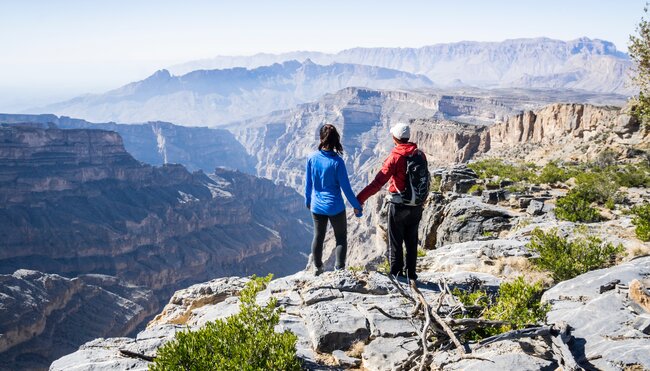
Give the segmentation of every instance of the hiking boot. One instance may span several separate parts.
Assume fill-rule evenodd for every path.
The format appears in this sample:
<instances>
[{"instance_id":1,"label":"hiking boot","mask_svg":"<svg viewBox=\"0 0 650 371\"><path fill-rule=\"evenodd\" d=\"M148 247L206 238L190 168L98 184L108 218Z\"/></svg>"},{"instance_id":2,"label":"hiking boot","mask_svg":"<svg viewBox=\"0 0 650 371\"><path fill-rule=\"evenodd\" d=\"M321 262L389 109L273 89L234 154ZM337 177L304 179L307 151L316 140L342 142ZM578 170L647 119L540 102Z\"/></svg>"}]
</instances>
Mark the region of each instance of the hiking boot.
<instances>
[{"instance_id":1,"label":"hiking boot","mask_svg":"<svg viewBox=\"0 0 650 371\"><path fill-rule=\"evenodd\" d=\"M322 267L316 267L314 274L316 276L318 276L322 274L324 270L323 269Z\"/></svg>"}]
</instances>

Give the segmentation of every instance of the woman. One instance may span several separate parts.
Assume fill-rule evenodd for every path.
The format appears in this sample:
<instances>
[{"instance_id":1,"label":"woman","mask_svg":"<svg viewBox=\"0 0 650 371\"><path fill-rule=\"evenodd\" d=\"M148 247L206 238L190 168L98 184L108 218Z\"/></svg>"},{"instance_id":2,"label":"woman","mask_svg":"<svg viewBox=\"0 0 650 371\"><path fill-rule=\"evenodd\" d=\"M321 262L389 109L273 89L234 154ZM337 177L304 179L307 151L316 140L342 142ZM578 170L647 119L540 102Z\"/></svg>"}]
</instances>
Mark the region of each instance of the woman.
<instances>
[{"instance_id":1,"label":"woman","mask_svg":"<svg viewBox=\"0 0 650 371\"><path fill-rule=\"evenodd\" d=\"M329 123L320 128L320 143L318 147L319 151L311 155L307 161L306 168L306 179L305 194L306 206L311 210L314 224L314 237L312 243L312 255L316 275L320 275L323 271L322 264L322 251L328 220L332 226L336 241L336 270L344 269L347 249L347 222L344 203L341 193L341 189L355 210L356 215L361 215L361 206L352 191L344 161L340 156L343 152L339 134L334 126Z\"/></svg>"}]
</instances>

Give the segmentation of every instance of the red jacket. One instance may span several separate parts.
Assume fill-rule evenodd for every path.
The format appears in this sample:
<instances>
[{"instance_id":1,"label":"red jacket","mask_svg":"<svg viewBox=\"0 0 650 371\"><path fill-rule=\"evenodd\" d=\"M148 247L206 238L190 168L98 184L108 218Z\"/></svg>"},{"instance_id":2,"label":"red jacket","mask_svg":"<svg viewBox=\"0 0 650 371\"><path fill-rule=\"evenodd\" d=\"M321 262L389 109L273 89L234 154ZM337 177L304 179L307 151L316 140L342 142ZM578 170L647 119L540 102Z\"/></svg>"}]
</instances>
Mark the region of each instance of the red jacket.
<instances>
[{"instance_id":1,"label":"red jacket","mask_svg":"<svg viewBox=\"0 0 650 371\"><path fill-rule=\"evenodd\" d=\"M382 168L378 173L373 181L360 192L357 196L357 200L362 204L370 197L376 193L390 180L389 192L394 193L398 193L405 190L406 186L406 156L409 156L417 150L417 145L411 142L403 144L397 144L384 162ZM427 157L421 152L423 157Z\"/></svg>"}]
</instances>

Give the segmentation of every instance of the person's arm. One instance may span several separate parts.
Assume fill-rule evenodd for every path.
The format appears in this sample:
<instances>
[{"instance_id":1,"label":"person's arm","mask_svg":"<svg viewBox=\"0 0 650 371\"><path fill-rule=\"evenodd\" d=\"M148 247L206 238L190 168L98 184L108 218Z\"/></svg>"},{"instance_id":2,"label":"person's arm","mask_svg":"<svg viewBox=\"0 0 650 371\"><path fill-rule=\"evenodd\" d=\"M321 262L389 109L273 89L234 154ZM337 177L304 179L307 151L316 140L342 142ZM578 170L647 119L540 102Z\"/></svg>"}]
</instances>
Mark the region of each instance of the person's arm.
<instances>
[{"instance_id":1,"label":"person's arm","mask_svg":"<svg viewBox=\"0 0 650 371\"><path fill-rule=\"evenodd\" d=\"M305 204L308 209L310 209L311 203L311 196L313 187L311 171L311 159L308 159L306 163L306 168L305 189Z\"/></svg>"},{"instance_id":2,"label":"person's arm","mask_svg":"<svg viewBox=\"0 0 650 371\"><path fill-rule=\"evenodd\" d=\"M337 169L337 175L339 184L341 188L347 199L354 209L361 210L362 208L355 195L352 189L350 184L346 167L344 161L341 159L338 164Z\"/></svg>"},{"instance_id":3,"label":"person's arm","mask_svg":"<svg viewBox=\"0 0 650 371\"><path fill-rule=\"evenodd\" d=\"M394 169L392 156L389 156L385 161L381 169L377 174L373 181L367 186L357 195L357 199L359 203L363 205L367 199L378 192L390 179L393 174L393 169Z\"/></svg>"}]
</instances>

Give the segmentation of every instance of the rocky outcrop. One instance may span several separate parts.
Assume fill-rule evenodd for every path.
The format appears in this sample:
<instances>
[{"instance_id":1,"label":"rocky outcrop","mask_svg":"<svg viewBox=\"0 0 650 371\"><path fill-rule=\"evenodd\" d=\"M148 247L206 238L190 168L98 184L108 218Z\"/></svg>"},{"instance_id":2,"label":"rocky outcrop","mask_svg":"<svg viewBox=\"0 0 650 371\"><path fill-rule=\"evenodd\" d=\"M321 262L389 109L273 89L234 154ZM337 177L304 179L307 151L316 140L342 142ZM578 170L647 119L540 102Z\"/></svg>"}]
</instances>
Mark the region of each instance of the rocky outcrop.
<instances>
[{"instance_id":1,"label":"rocky outcrop","mask_svg":"<svg viewBox=\"0 0 650 371\"><path fill-rule=\"evenodd\" d=\"M266 303L271 296L284 308L277 331L290 330L298 336L297 354L306 369L326 369L340 370L358 366L368 370L391 370L401 366L420 346L416 333L421 323L419 319L408 319L412 304L404 300L386 276L372 272L340 272L327 272L317 277L304 272L273 281L257 296L258 303ZM599 294L599 287L615 278L624 281L634 279L646 279L650 256L604 270L595 271L558 285L547 292L543 298L553 306L547 320L550 324L569 323L571 331L567 345L580 366L608 370L642 369L650 367L648 347L650 335L641 331L647 327L646 314L639 312L626 298L625 285ZM77 369L110 370L119 367L140 370L146 369L147 361L119 357L118 348L154 357L158 348L182 328L196 329L207 321L236 313L239 303L234 295L245 281L237 278L225 278L197 285L185 292L178 292L166 307L168 315L160 316L135 338L99 339L85 344L77 351L54 362L49 370ZM552 333L532 337L517 337L467 344L471 357L459 357L454 350L433 351L433 365L442 369L458 370L469 369L556 369L561 366L552 348ZM464 286L471 275L488 286L499 285L499 280L488 274L459 271L454 274L436 272L430 267L423 267L419 287L427 301L436 302L440 298L439 283L443 281L452 287ZM184 300L186 294L192 303L203 297L230 296L224 299L191 310L180 324L176 314L187 310ZM493 246L505 246L501 249L484 245L483 251L499 251L517 256L522 250L515 244L497 240Z\"/></svg>"},{"instance_id":2,"label":"rocky outcrop","mask_svg":"<svg viewBox=\"0 0 650 371\"><path fill-rule=\"evenodd\" d=\"M507 231L512 227L511 220L515 215L510 211L498 206L491 205L483 203L472 197L462 197L449 202L442 211L441 222L436 229L436 246L443 246L447 244L465 242L495 238L502 231Z\"/></svg>"},{"instance_id":3,"label":"rocky outcrop","mask_svg":"<svg viewBox=\"0 0 650 371\"><path fill-rule=\"evenodd\" d=\"M130 285L113 277L101 275L84 275L70 279L53 274L49 274L28 270L19 270L10 275L0 275L0 360L4 369L44 369L53 360L77 349L78 345L99 337L121 336L132 332L138 324L158 310L158 301L151 290L141 287Z\"/></svg>"},{"instance_id":4,"label":"rocky outcrop","mask_svg":"<svg viewBox=\"0 0 650 371\"><path fill-rule=\"evenodd\" d=\"M255 168L255 161L228 130L200 127L186 127L164 122L151 122L140 124L94 123L83 120L66 117L58 117L54 115L36 115L0 114L0 124L14 124L37 123L48 125L52 124L61 129L98 129L117 132L122 138L126 151L137 160L151 165L160 166L166 164L181 164L191 171L202 170L207 173L213 172L216 167L224 167L252 174Z\"/></svg>"},{"instance_id":5,"label":"rocky outcrop","mask_svg":"<svg viewBox=\"0 0 650 371\"><path fill-rule=\"evenodd\" d=\"M487 130L484 140L490 143L485 156L507 158L511 161L523 161L543 164L549 161L578 161L582 162L596 160L599 154L605 150L610 150L621 158L629 157L635 150L646 150L648 146L648 132L629 113L630 105L622 109L615 107L602 107L585 104L561 104L557 103L532 112L528 111L511 117L506 121L493 125Z\"/></svg>"},{"instance_id":6,"label":"rocky outcrop","mask_svg":"<svg viewBox=\"0 0 650 371\"><path fill-rule=\"evenodd\" d=\"M576 359L580 364L600 370L645 369L650 368L650 313L629 299L630 284L636 280L649 288L650 257L643 257L611 268L592 271L567 281L560 283L546 292L542 299L552 305L547 317L549 323L567 322L572 328L573 341L569 344Z\"/></svg>"}]
</instances>

